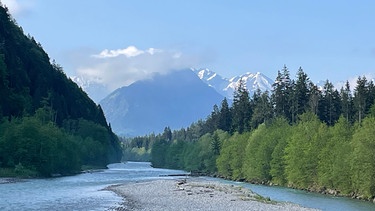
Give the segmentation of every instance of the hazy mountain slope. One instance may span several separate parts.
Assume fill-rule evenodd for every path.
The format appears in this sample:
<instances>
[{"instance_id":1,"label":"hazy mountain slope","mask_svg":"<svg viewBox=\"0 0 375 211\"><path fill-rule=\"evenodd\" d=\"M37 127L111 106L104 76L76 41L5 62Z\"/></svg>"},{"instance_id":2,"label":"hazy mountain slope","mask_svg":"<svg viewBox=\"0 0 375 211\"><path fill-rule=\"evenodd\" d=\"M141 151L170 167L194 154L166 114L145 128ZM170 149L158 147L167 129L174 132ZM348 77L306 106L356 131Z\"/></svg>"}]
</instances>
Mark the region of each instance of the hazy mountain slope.
<instances>
[{"instance_id":1,"label":"hazy mountain slope","mask_svg":"<svg viewBox=\"0 0 375 211\"><path fill-rule=\"evenodd\" d=\"M223 97L212 88L203 83L190 69L175 71L165 75L155 75L153 79L136 82L130 85L116 90L100 102L106 116L111 125L113 130L119 134L129 135L133 136L147 134L153 132L161 132L165 126L169 126L173 129L179 129L190 125L191 123L208 116L212 110L214 104L221 104Z\"/></svg>"}]
</instances>

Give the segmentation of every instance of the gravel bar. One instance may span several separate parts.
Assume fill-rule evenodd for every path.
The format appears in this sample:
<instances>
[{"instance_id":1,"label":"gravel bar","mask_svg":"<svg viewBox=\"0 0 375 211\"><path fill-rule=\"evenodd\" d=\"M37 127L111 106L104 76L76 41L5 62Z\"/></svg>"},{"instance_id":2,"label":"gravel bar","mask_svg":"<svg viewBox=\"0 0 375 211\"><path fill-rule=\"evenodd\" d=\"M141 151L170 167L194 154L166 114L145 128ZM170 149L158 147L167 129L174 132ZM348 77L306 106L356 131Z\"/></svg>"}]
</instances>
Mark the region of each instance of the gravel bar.
<instances>
[{"instance_id":1,"label":"gravel bar","mask_svg":"<svg viewBox=\"0 0 375 211\"><path fill-rule=\"evenodd\" d=\"M137 182L111 186L105 189L110 190L122 196L124 201L120 207L112 208L112 210L122 211L123 210L161 211L190 210L202 210L207 211L212 210L251 210L272 211L277 210L304 211L317 210L315 209L302 207L295 204L271 201L256 194L247 189L240 186L230 185L211 181L207 181L197 178L190 178L178 180L160 180Z\"/></svg>"}]
</instances>

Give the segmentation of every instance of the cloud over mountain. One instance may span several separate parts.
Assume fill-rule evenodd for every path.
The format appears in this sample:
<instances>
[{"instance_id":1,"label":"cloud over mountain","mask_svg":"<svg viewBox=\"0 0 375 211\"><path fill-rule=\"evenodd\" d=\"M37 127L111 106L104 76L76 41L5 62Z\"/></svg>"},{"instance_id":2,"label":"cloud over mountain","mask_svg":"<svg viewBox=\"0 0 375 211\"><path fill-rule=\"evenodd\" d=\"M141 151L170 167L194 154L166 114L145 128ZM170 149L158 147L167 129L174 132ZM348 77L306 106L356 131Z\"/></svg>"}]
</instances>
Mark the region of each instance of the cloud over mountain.
<instances>
[{"instance_id":1,"label":"cloud over mountain","mask_svg":"<svg viewBox=\"0 0 375 211\"><path fill-rule=\"evenodd\" d=\"M194 66L200 62L199 56L193 56L181 53L181 52L173 50L165 50L153 48L144 49L139 49L134 46L129 46L125 48L112 50L106 49L98 53L94 53L84 58L80 66L76 70L76 75L105 86L110 91L120 87L129 85L138 80L150 78L153 74L158 73L164 74L174 70L186 68Z\"/></svg>"},{"instance_id":2,"label":"cloud over mountain","mask_svg":"<svg viewBox=\"0 0 375 211\"><path fill-rule=\"evenodd\" d=\"M135 57L139 55L147 53L151 55L153 55L156 53L162 53L163 51L159 49L151 48L150 48L146 50L140 50L138 49L134 46L130 46L128 47L123 49L111 50L106 49L101 52L101 53L97 55L93 55L93 57L102 58L107 58L116 57L122 55L126 56L127 58L131 57Z\"/></svg>"}]
</instances>

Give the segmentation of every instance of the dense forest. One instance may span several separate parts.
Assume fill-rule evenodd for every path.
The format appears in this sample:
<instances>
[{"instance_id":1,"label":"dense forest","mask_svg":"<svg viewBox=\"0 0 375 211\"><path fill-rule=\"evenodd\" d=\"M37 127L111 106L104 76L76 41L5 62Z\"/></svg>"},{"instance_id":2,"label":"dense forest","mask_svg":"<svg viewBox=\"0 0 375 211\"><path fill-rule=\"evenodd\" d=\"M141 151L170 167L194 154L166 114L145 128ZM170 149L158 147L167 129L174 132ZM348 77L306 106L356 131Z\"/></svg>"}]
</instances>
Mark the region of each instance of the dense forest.
<instances>
[{"instance_id":1,"label":"dense forest","mask_svg":"<svg viewBox=\"0 0 375 211\"><path fill-rule=\"evenodd\" d=\"M137 152L134 148L138 148L138 153L150 151L152 164L155 167L182 169L189 171L200 171L230 179L256 183L280 185L326 193L344 195L366 199L373 199L375 195L375 89L373 81L369 81L364 77L359 77L355 88L351 89L348 82L339 90L335 89L332 83L327 80L323 87L318 87L311 82L305 72L300 68L297 73L296 79L291 79L289 69L285 66L278 74L271 93L258 91L251 97L244 84L240 84L234 95L233 105L229 105L225 98L220 106L215 105L211 114L204 120L199 121L184 129L172 131L167 126L162 134L153 134L143 137L137 137L128 142L128 148L133 148L133 154Z\"/></svg>"},{"instance_id":2,"label":"dense forest","mask_svg":"<svg viewBox=\"0 0 375 211\"><path fill-rule=\"evenodd\" d=\"M102 167L111 162L118 162L121 158L122 154L118 138L112 131L105 118L101 107L97 105L71 80L64 73L62 67L55 62L51 62L49 57L40 44L32 37L24 34L22 29L10 15L7 8L0 6L0 13L0 176L50 176L54 174L69 174L79 172L83 166L98 166Z\"/></svg>"}]
</instances>

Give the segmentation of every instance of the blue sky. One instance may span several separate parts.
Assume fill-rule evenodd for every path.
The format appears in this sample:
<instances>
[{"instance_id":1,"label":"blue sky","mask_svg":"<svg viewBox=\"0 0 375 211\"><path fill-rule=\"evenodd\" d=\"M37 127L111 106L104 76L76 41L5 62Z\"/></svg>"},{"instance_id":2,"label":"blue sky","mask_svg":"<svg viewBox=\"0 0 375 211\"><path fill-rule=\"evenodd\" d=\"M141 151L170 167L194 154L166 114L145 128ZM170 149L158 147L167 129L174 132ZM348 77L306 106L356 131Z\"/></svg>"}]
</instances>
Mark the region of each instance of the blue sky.
<instances>
[{"instance_id":1,"label":"blue sky","mask_svg":"<svg viewBox=\"0 0 375 211\"><path fill-rule=\"evenodd\" d=\"M273 79L281 68L287 64L293 77L300 65L314 82L328 79L333 82L356 78L361 75L375 75L375 1L354 1L339 0L326 1L298 0L228 1L192 0L188 1L166 0L154 1L126 0L2 0L8 7L20 26L42 44L50 57L62 65L68 76L82 75L115 88L149 76L153 72L160 72L187 67L208 68L227 78L247 72L261 72Z\"/></svg>"}]
</instances>

